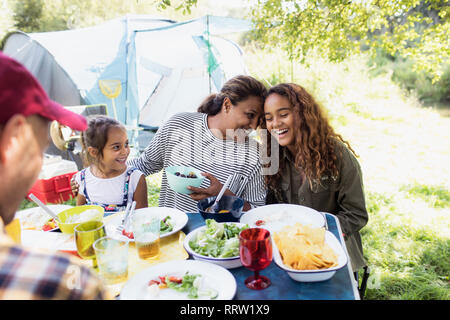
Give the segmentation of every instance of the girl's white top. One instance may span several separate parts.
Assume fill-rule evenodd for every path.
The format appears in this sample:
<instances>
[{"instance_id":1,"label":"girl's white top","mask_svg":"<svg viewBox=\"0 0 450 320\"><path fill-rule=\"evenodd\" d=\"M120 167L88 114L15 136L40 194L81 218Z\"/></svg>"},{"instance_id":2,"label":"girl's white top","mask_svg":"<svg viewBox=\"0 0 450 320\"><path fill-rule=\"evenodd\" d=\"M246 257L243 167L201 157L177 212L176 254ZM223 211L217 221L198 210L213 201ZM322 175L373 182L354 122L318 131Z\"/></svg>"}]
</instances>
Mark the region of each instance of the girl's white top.
<instances>
[{"instance_id":1,"label":"girl's white top","mask_svg":"<svg viewBox=\"0 0 450 320\"><path fill-rule=\"evenodd\" d=\"M105 204L115 204L120 205L123 201L124 189L126 174L127 171L130 167L118 176L111 178L99 178L93 175L90 167L89 166L85 172L85 181L87 188L87 192L90 200L94 202ZM140 170L136 169L131 173L129 185L128 201L132 201L133 196L140 178L143 174ZM76 172L75 179L79 186L79 194L84 195L84 183L81 183L80 172Z\"/></svg>"}]
</instances>

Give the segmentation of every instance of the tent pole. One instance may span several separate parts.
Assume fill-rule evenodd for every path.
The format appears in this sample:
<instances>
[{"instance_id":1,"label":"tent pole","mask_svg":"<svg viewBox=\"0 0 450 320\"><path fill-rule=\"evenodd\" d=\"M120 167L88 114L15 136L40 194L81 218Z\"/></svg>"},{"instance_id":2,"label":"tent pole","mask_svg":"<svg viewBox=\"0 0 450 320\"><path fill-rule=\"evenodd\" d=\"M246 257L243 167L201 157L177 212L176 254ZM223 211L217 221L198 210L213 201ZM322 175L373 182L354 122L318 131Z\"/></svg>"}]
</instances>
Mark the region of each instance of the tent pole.
<instances>
[{"instance_id":1,"label":"tent pole","mask_svg":"<svg viewBox=\"0 0 450 320\"><path fill-rule=\"evenodd\" d=\"M208 78L209 90L209 94L211 94L211 78L210 63L209 63L211 58L210 55L210 40L209 23L209 15L206 15L207 33L208 52Z\"/></svg>"}]
</instances>

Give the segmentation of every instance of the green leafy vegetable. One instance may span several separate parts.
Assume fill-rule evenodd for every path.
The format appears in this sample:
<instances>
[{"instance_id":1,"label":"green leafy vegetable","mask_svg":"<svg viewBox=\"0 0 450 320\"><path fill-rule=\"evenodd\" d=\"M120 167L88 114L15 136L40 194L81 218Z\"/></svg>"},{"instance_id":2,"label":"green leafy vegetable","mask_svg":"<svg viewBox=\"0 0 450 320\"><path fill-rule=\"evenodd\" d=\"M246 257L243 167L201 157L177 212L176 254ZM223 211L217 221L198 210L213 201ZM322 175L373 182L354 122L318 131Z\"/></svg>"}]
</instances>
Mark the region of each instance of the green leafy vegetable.
<instances>
[{"instance_id":1,"label":"green leafy vegetable","mask_svg":"<svg viewBox=\"0 0 450 320\"><path fill-rule=\"evenodd\" d=\"M187 292L189 298L197 298L200 296L208 296L212 299L215 299L218 295L217 291L211 288L205 288L201 286L202 275L197 274L190 274L187 272L183 277L181 282L177 282L171 281L169 276L166 276L165 280L167 287L181 292Z\"/></svg>"},{"instance_id":2,"label":"green leafy vegetable","mask_svg":"<svg viewBox=\"0 0 450 320\"><path fill-rule=\"evenodd\" d=\"M160 225L160 233L162 234L170 232L173 230L173 225L172 220L170 216L166 216L165 218L161 220Z\"/></svg>"},{"instance_id":3,"label":"green leafy vegetable","mask_svg":"<svg viewBox=\"0 0 450 320\"><path fill-rule=\"evenodd\" d=\"M193 251L201 255L212 257L217 257L221 258L230 257L234 257L239 255L239 241L238 236L241 231L248 228L248 225L241 227L235 224L229 223L218 223L212 219L205 220L206 228L198 232L196 236L189 242L189 244Z\"/></svg>"}]
</instances>

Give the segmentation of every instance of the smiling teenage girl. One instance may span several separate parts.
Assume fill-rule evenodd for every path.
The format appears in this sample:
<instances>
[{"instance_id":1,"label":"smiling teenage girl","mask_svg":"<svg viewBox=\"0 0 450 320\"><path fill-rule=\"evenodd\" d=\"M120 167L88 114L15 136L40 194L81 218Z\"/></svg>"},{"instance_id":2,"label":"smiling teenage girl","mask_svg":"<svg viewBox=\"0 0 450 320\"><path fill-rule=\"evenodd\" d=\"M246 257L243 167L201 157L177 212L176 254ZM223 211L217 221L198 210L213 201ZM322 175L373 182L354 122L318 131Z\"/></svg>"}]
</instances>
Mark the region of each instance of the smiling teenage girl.
<instances>
[{"instance_id":1,"label":"smiling teenage girl","mask_svg":"<svg viewBox=\"0 0 450 320\"><path fill-rule=\"evenodd\" d=\"M88 129L82 133L83 155L85 160L90 166L82 170L76 174L75 179L79 186L79 191L76 200L77 205L90 204L95 204L104 207L105 211L105 215L124 210L128 202L132 201L136 201L136 208L143 208L148 206L147 199L147 189L145 177L140 171L134 168L127 166L126 162L130 151L126 130L120 123L113 119L105 116L97 116L90 119L88 125Z\"/></svg>"},{"instance_id":2,"label":"smiling teenage girl","mask_svg":"<svg viewBox=\"0 0 450 320\"><path fill-rule=\"evenodd\" d=\"M323 112L312 96L301 86L294 84L279 84L269 90L264 107L264 121L262 127L267 129L279 143L280 164L278 172L274 175L265 176L268 192L267 203L290 203L304 205L322 212L326 212L336 215L339 220L354 271L366 266L363 255L361 238L359 232L366 224L368 220L363 188L362 172L353 150L348 143L338 134L334 132ZM270 140L264 143L270 156Z\"/></svg>"}]
</instances>

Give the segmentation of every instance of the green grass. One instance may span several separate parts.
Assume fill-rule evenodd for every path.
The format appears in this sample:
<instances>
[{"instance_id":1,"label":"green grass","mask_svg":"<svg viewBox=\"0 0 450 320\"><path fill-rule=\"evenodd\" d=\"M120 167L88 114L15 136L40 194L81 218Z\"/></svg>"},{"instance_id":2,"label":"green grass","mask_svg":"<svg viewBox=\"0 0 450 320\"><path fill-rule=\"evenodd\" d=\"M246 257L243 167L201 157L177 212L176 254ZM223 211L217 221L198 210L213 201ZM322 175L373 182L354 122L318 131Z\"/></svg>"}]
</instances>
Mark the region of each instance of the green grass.
<instances>
[{"instance_id":1,"label":"green grass","mask_svg":"<svg viewBox=\"0 0 450 320\"><path fill-rule=\"evenodd\" d=\"M450 208L450 192L443 186L432 186L417 184L412 185L407 185L400 188L400 190L405 191L409 194L410 197L415 198L419 198L427 202L431 207L438 208Z\"/></svg>"}]
</instances>

